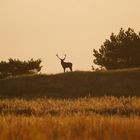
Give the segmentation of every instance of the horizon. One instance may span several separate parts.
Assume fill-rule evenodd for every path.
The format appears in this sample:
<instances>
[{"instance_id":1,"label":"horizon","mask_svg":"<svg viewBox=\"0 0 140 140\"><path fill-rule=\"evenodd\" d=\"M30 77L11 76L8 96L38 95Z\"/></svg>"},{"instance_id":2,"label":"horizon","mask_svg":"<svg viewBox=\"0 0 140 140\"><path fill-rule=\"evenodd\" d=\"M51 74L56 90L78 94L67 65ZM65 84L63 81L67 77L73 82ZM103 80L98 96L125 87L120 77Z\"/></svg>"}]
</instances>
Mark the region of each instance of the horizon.
<instances>
[{"instance_id":1,"label":"horizon","mask_svg":"<svg viewBox=\"0 0 140 140\"><path fill-rule=\"evenodd\" d=\"M109 0L104 1L100 0L86 0L88 1L80 0L74 0L68 1L62 0L58 1L54 0L50 1L40 0L41 1L33 0L23 0L15 0L13 1L8 0L0 1L0 49L1 47L0 56L0 60L6 61L10 58L23 60L36 59L41 58L43 67L41 73L52 74L59 73L63 72L60 62L56 56L57 52L61 58L65 54L67 54L66 62L73 62L73 71L91 71L91 65L93 65L93 48L98 50L105 40L109 38L112 32L116 34L118 33L121 27L127 29L128 27L133 28L136 32L140 31L139 29L140 21L140 8L139 10L140 1L136 0L113 1Z\"/></svg>"}]
</instances>

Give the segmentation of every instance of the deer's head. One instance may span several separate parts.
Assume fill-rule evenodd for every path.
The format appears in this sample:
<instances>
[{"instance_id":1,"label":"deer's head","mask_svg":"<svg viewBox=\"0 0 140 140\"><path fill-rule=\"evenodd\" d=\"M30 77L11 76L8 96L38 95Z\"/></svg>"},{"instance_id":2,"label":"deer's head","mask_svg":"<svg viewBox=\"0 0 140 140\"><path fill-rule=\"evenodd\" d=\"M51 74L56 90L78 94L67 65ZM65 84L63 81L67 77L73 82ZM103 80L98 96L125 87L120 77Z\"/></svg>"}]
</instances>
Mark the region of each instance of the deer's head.
<instances>
[{"instance_id":1,"label":"deer's head","mask_svg":"<svg viewBox=\"0 0 140 140\"><path fill-rule=\"evenodd\" d=\"M61 63L63 63L66 58L66 54L65 54L63 59L58 56L58 54L55 55L61 60Z\"/></svg>"},{"instance_id":2,"label":"deer's head","mask_svg":"<svg viewBox=\"0 0 140 140\"><path fill-rule=\"evenodd\" d=\"M65 73L65 69L68 68L72 71L72 63L70 62L64 62L64 61L66 58L66 54L65 54L63 59L58 56L58 54L55 55L60 59L62 67L63 67Z\"/></svg>"}]
</instances>

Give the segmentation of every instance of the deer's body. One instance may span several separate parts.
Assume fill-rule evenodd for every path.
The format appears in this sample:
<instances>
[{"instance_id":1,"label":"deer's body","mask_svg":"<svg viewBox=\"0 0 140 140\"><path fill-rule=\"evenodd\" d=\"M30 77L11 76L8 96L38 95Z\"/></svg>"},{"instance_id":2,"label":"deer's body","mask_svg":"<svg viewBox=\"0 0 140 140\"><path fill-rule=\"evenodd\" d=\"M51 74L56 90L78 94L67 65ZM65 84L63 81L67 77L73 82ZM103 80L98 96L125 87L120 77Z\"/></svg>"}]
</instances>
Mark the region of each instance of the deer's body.
<instances>
[{"instance_id":1,"label":"deer's body","mask_svg":"<svg viewBox=\"0 0 140 140\"><path fill-rule=\"evenodd\" d=\"M65 69L68 68L72 71L72 63L71 62L67 62L61 61L61 64L64 70L65 73Z\"/></svg>"},{"instance_id":2,"label":"deer's body","mask_svg":"<svg viewBox=\"0 0 140 140\"><path fill-rule=\"evenodd\" d=\"M57 54L56 56L61 60L61 64L63 68L63 69L65 73L66 68L67 68L71 69L69 70L72 71L72 63L70 62L64 62L65 58L66 58L66 54L64 58L64 59L61 59Z\"/></svg>"}]
</instances>

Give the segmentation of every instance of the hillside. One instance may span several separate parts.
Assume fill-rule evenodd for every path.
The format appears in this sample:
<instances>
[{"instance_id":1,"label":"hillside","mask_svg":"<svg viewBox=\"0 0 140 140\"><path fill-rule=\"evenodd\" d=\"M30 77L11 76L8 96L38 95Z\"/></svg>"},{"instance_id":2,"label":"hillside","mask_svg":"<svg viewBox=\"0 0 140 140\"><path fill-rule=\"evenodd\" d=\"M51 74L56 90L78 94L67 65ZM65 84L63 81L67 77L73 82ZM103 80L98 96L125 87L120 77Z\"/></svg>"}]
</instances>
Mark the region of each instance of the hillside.
<instances>
[{"instance_id":1,"label":"hillside","mask_svg":"<svg viewBox=\"0 0 140 140\"><path fill-rule=\"evenodd\" d=\"M0 80L0 97L3 98L14 98L12 97L21 98L33 98L47 96L45 97L56 98L74 98L88 96L102 96L106 95L119 96L140 96L140 69L134 70L113 71L105 72L76 72L60 74L52 75L44 75L24 76L11 78L3 79Z\"/></svg>"}]
</instances>

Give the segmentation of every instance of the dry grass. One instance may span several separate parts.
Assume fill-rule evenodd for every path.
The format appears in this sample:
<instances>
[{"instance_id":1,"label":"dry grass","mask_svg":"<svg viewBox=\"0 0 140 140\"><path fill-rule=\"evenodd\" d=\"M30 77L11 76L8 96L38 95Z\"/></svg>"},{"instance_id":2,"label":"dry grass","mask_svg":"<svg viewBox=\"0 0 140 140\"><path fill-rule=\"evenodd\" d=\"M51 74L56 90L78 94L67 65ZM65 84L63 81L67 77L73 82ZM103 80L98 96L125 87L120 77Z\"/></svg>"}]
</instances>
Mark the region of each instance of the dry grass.
<instances>
[{"instance_id":1,"label":"dry grass","mask_svg":"<svg viewBox=\"0 0 140 140\"><path fill-rule=\"evenodd\" d=\"M65 115L69 115L77 113L83 113L89 115L87 114L94 113L104 115L123 115L130 116L128 115L135 114L140 115L140 97L121 97L119 98L111 96L105 96L100 98L98 97L94 97L94 98L89 96L89 97L74 99L55 99L39 98L34 100L16 99L8 99L0 100L0 114L5 114L3 115L10 114L19 115L32 116L30 115L38 116L53 115L51 116Z\"/></svg>"},{"instance_id":2,"label":"dry grass","mask_svg":"<svg viewBox=\"0 0 140 140\"><path fill-rule=\"evenodd\" d=\"M140 140L140 134L139 132L140 128L140 97L119 97L121 98L113 97L109 97L105 96L100 98L92 98L88 97L84 98L63 100L42 98L34 100L15 99L9 100L10 99L0 100L0 139L3 140Z\"/></svg>"},{"instance_id":3,"label":"dry grass","mask_svg":"<svg viewBox=\"0 0 140 140\"><path fill-rule=\"evenodd\" d=\"M140 138L140 132L139 134L140 126L140 118L136 116L133 116L129 118L117 116L109 116L89 115L89 116L78 114L79 115L69 116L65 116L67 117L61 116L54 117L50 116L40 117L36 117L14 116L10 115L6 116L1 116L0 119L0 138L3 140L49 140L53 139L64 140L139 140Z\"/></svg>"}]
</instances>

